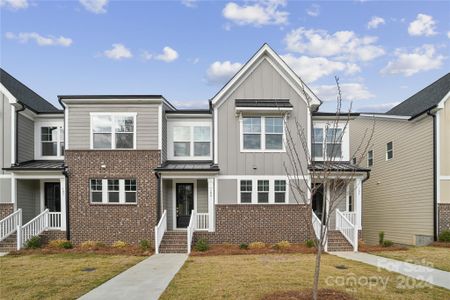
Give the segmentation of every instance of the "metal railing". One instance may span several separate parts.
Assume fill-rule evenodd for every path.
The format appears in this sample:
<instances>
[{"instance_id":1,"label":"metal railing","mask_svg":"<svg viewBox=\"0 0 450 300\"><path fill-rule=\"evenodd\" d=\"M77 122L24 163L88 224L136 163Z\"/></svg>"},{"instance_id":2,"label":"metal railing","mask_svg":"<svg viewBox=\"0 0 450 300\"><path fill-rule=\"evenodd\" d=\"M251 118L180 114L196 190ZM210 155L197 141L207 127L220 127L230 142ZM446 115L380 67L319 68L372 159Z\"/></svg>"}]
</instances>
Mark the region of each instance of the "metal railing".
<instances>
[{"instance_id":1,"label":"metal railing","mask_svg":"<svg viewBox=\"0 0 450 300\"><path fill-rule=\"evenodd\" d=\"M155 228L155 253L158 254L159 252L159 248L165 232L167 231L167 212L165 209L164 211L159 222Z\"/></svg>"}]
</instances>

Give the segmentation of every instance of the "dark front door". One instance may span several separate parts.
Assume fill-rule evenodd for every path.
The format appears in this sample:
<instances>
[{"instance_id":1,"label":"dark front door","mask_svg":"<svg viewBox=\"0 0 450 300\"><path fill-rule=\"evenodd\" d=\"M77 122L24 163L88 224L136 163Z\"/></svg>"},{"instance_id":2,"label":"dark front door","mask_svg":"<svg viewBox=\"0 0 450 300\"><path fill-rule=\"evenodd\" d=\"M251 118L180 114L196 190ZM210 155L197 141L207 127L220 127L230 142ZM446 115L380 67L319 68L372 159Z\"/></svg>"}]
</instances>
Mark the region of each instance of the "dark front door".
<instances>
[{"instance_id":1,"label":"dark front door","mask_svg":"<svg viewBox=\"0 0 450 300\"><path fill-rule=\"evenodd\" d=\"M46 182L44 184L45 204L45 208L48 208L50 212L61 212L61 208L60 187L60 183Z\"/></svg>"},{"instance_id":2,"label":"dark front door","mask_svg":"<svg viewBox=\"0 0 450 300\"><path fill-rule=\"evenodd\" d=\"M194 188L193 183L177 183L176 186L176 228L184 228L188 227L190 219L192 209L194 208Z\"/></svg>"},{"instance_id":3,"label":"dark front door","mask_svg":"<svg viewBox=\"0 0 450 300\"><path fill-rule=\"evenodd\" d=\"M324 210L325 201L324 200L324 187L322 183L320 186L316 187L317 188L312 201L312 208L317 217L322 221L322 215L327 212L326 211L326 207ZM326 216L324 216L324 220L326 220Z\"/></svg>"}]
</instances>

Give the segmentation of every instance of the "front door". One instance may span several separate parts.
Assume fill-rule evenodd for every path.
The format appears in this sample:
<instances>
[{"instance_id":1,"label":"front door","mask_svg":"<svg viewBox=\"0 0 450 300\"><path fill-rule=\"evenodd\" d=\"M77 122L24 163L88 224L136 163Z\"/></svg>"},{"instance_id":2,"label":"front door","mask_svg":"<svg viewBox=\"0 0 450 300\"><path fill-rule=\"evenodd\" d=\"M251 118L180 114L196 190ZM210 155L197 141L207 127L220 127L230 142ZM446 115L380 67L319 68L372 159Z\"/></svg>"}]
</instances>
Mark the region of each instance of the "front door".
<instances>
[{"instance_id":1,"label":"front door","mask_svg":"<svg viewBox=\"0 0 450 300\"><path fill-rule=\"evenodd\" d=\"M325 214L325 215L323 219L326 220L326 209L326 207L324 211L324 203L325 205L324 196L324 185L320 183L320 186L315 188L317 188L312 200L312 208L317 217L322 221L322 216L324 212Z\"/></svg>"},{"instance_id":2,"label":"front door","mask_svg":"<svg viewBox=\"0 0 450 300\"><path fill-rule=\"evenodd\" d=\"M193 183L176 183L176 228L187 228L189 224L192 209L194 209L194 187Z\"/></svg>"},{"instance_id":3,"label":"front door","mask_svg":"<svg viewBox=\"0 0 450 300\"><path fill-rule=\"evenodd\" d=\"M52 182L45 182L44 185L45 206L46 210L48 208L50 212L61 212L60 183Z\"/></svg>"}]
</instances>

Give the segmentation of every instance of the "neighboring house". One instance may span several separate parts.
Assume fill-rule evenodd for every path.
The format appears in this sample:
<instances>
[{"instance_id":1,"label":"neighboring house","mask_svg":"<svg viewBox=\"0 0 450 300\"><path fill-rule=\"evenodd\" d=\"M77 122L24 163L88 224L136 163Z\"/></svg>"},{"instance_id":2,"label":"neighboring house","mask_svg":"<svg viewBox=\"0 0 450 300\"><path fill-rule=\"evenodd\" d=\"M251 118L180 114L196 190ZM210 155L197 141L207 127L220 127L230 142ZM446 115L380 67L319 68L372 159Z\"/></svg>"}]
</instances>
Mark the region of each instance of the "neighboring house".
<instances>
[{"instance_id":1,"label":"neighboring house","mask_svg":"<svg viewBox=\"0 0 450 300\"><path fill-rule=\"evenodd\" d=\"M378 232L385 231L385 238L401 244L422 245L432 242L440 232L450 227L450 72L384 114L362 114L351 122L350 135L352 151L356 150L359 139L366 129L371 127L375 120L375 130L371 148L369 148L361 165L371 169L370 179L364 184L363 203L363 235L366 242L373 244L378 243Z\"/></svg>"},{"instance_id":2,"label":"neighboring house","mask_svg":"<svg viewBox=\"0 0 450 300\"><path fill-rule=\"evenodd\" d=\"M346 169L357 172L354 180L346 187L338 207L341 212L332 215L328 250L356 250L361 221L361 205L362 183L370 170L351 165L349 129L340 124L335 134L343 138L330 146L326 124L335 121L335 114L317 112L321 102L275 52L266 43L209 102L209 109L199 110L176 109L161 95L78 95L58 96L65 113L53 107L54 115L36 113L30 117L33 140L27 139L29 146L22 146L5 140L6 148L29 151L27 159L16 161L9 156L3 166L1 202L8 202L9 209L4 216L20 208L25 215L20 185L22 180L30 180L36 192L29 200L35 205L32 216L44 221L37 235L55 228L76 244L88 240L96 240L108 243L118 240L134 243L144 239L153 241L157 249L166 252L190 251L191 242L200 238L206 238L212 243L235 243L259 241L272 243L284 240L303 242L311 237L310 220L318 221L316 216L330 198L329 181L312 201L316 214L308 215L306 205L297 204L283 162L289 164L285 146L286 126L295 131L295 119L305 128L309 148L318 165L334 154L336 170ZM23 100L4 84L2 74L4 114L16 114ZM51 193L46 194L47 179L59 181L59 207L52 207ZM2 124L4 132L14 131L15 125L6 119ZM48 226L50 216L45 207L58 217L56 226ZM345 238L343 228L334 227L344 219L349 220ZM304 170L311 184L320 183L320 178L309 178L309 170ZM49 138L48 127L58 129ZM306 155L301 155L304 165L308 165ZM55 156L41 155L48 150ZM17 113L20 119L26 111ZM19 129L18 140L23 139ZM356 233L349 236L349 229Z\"/></svg>"}]
</instances>

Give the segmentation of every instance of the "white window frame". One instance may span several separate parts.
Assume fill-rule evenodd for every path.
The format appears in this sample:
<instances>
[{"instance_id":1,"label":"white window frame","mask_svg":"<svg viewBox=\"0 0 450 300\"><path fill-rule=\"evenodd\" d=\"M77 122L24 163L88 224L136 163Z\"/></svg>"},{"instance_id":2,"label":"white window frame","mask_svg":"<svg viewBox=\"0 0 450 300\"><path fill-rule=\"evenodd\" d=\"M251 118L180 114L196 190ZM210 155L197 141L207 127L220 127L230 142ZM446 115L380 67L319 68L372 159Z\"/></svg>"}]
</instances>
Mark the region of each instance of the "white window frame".
<instances>
[{"instance_id":1,"label":"white window frame","mask_svg":"<svg viewBox=\"0 0 450 300\"><path fill-rule=\"evenodd\" d=\"M98 178L89 178L89 200L90 204L95 205L101 205L105 204L112 205L137 205L138 199L138 193L137 195L138 185L137 180L134 178L119 179L115 178L100 179ZM125 190L125 180L136 180L136 202L125 202L125 193L128 193ZM102 202L92 202L91 180L102 180ZM119 180L119 202L109 202L108 180Z\"/></svg>"},{"instance_id":2,"label":"white window frame","mask_svg":"<svg viewBox=\"0 0 450 300\"><path fill-rule=\"evenodd\" d=\"M394 157L394 145L393 141L389 141L391 142L387 142L386 145L386 161L392 160ZM391 143L392 145L391 150L388 150L388 144ZM392 153L392 157L390 158L388 158L388 153L390 152Z\"/></svg>"},{"instance_id":3,"label":"white window frame","mask_svg":"<svg viewBox=\"0 0 450 300\"><path fill-rule=\"evenodd\" d=\"M332 159L339 161L349 161L350 157L349 152L350 152L349 139L350 124L340 123L336 126L333 121L323 122L314 121L313 126L311 131L313 132L315 128L321 128L323 131L323 156L319 157L315 156L314 155L313 160L318 161L325 161L328 159L326 151L326 128L333 129L331 128L342 129L343 133L341 144L341 157L336 157ZM311 136L311 148L310 152L312 155L312 147L313 141Z\"/></svg>"},{"instance_id":4,"label":"white window frame","mask_svg":"<svg viewBox=\"0 0 450 300\"><path fill-rule=\"evenodd\" d=\"M285 126L286 120L286 115L243 115L241 114L239 118L240 126L240 152L248 153L255 152L272 152L277 153L286 152L285 146L286 132ZM244 149L244 144L243 119L247 117L250 118L255 117L261 118L261 122L260 141L261 149ZM266 136L265 119L267 118L282 118L283 122L282 145L282 149L266 149Z\"/></svg>"},{"instance_id":5,"label":"white window frame","mask_svg":"<svg viewBox=\"0 0 450 300\"><path fill-rule=\"evenodd\" d=\"M55 160L60 160L64 159L64 155L61 152L61 142L66 143L64 139L66 134L61 134L61 130L65 131L64 124L64 120L52 120L50 121L36 121L34 130L35 142L35 155L36 159ZM58 127L57 140L57 155L53 156L46 156L42 155L42 143L41 128L44 127Z\"/></svg>"},{"instance_id":6,"label":"white window frame","mask_svg":"<svg viewBox=\"0 0 450 300\"><path fill-rule=\"evenodd\" d=\"M369 150L367 154L367 166L370 167L374 165L374 152L373 150ZM372 154L371 158L369 154L370 153ZM372 161L372 164L370 164L370 161Z\"/></svg>"},{"instance_id":7,"label":"white window frame","mask_svg":"<svg viewBox=\"0 0 450 300\"><path fill-rule=\"evenodd\" d=\"M286 177L264 177L252 178L245 177L237 179L237 194L238 204L246 205L282 205L289 204L289 179ZM258 203L258 187L257 185L259 180L265 180L269 181L269 199L267 203ZM241 185L241 181L252 181L251 203L241 202L241 191L240 187ZM277 203L275 201L275 180L286 181L285 202L281 202Z\"/></svg>"},{"instance_id":8,"label":"white window frame","mask_svg":"<svg viewBox=\"0 0 450 300\"><path fill-rule=\"evenodd\" d=\"M90 113L90 149L93 150L136 150L136 144L137 136L136 138L137 126L137 113L135 112L120 113L114 112L96 112L94 113ZM93 118L96 116L110 116L112 121L111 126L111 148L94 148L93 141L93 135L94 137L93 128ZM115 128L114 124L117 117L133 117L133 148L116 148L116 136Z\"/></svg>"}]
</instances>

